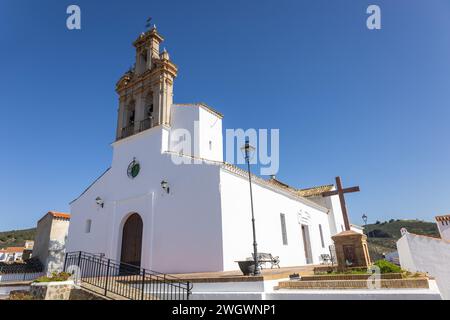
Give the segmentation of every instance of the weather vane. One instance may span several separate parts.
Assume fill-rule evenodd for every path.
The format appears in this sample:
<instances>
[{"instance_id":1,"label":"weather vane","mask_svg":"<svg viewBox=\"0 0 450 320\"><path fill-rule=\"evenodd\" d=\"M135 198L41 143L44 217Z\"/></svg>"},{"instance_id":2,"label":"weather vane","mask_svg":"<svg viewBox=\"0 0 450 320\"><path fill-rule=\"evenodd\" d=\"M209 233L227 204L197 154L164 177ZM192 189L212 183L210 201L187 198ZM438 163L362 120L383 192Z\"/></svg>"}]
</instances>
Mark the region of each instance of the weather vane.
<instances>
[{"instance_id":1,"label":"weather vane","mask_svg":"<svg viewBox=\"0 0 450 320\"><path fill-rule=\"evenodd\" d=\"M150 23L152 19L150 16L148 19L147 17L146 24L147 25L145 25L148 30L151 26L151 23Z\"/></svg>"}]
</instances>

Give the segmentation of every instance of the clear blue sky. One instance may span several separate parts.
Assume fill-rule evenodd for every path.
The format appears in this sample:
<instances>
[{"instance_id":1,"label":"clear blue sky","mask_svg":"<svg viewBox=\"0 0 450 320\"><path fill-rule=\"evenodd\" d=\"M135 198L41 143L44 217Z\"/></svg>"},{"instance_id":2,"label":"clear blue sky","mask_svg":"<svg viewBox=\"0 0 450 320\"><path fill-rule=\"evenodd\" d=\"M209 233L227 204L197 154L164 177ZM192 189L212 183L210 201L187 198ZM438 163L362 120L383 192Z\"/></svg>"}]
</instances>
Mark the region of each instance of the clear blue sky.
<instances>
[{"instance_id":1,"label":"clear blue sky","mask_svg":"<svg viewBox=\"0 0 450 320\"><path fill-rule=\"evenodd\" d=\"M180 70L175 83L175 102L205 102L225 114L224 128L280 128L281 149L279 179L293 185L303 187L332 183L335 176L340 174L345 185L360 185L362 192L347 196L352 222L361 223L361 215L366 212L371 222L393 218L417 218L431 221L435 215L450 212L450 4L448 0L340 1L234 1L230 0L178 1L34 1L2 0L0 6L1 123L0 128L0 230L30 227L48 210L68 211L70 202L110 165L116 122L117 98L114 90L116 81L133 64L134 52L131 43L144 28L146 17L151 15L166 40L165 45ZM369 4L378 4L382 11L382 31L369 31L366 27L366 9ZM66 30L66 7L77 3L82 9L82 31Z\"/></svg>"}]
</instances>

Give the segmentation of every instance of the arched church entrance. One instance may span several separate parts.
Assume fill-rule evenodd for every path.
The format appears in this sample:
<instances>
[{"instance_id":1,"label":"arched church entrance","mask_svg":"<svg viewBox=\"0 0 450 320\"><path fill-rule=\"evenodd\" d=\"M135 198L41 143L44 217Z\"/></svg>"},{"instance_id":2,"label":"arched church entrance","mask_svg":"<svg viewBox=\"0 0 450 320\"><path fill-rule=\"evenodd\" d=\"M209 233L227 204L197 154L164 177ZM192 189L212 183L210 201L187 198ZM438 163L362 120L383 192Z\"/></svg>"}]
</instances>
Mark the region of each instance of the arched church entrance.
<instances>
[{"instance_id":1,"label":"arched church entrance","mask_svg":"<svg viewBox=\"0 0 450 320\"><path fill-rule=\"evenodd\" d=\"M124 224L123 229L122 237L121 258L121 262L127 263L135 266L140 267L141 263L142 238L143 230L143 222L139 214L134 213L129 216Z\"/></svg>"}]
</instances>

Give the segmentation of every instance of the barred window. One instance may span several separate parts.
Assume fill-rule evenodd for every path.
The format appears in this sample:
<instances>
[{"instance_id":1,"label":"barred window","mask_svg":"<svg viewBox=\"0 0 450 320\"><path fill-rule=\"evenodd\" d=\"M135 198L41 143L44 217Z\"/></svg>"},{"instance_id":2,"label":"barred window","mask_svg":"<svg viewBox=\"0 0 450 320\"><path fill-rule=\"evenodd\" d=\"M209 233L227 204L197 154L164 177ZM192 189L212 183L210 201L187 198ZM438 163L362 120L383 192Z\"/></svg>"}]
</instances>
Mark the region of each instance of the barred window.
<instances>
[{"instance_id":1,"label":"barred window","mask_svg":"<svg viewBox=\"0 0 450 320\"><path fill-rule=\"evenodd\" d=\"M86 220L85 233L90 233L91 231L91 227L92 221L93 220L90 219Z\"/></svg>"},{"instance_id":2,"label":"barred window","mask_svg":"<svg viewBox=\"0 0 450 320\"><path fill-rule=\"evenodd\" d=\"M282 214L281 212L280 217L281 223L282 239L283 245L288 245L287 235L286 226L286 221L285 214Z\"/></svg>"},{"instance_id":3,"label":"barred window","mask_svg":"<svg viewBox=\"0 0 450 320\"><path fill-rule=\"evenodd\" d=\"M322 227L320 223L319 225L319 230L321 241L322 248L325 248L323 233Z\"/></svg>"}]
</instances>

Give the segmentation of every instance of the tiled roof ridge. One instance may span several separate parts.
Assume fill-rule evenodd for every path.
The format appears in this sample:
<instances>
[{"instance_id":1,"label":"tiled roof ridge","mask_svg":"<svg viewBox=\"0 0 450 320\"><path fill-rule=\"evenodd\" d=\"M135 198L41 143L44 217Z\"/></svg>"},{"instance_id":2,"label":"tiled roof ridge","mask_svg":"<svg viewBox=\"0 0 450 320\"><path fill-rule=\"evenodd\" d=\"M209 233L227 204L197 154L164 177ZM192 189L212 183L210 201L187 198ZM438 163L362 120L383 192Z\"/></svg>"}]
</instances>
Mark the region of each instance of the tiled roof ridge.
<instances>
[{"instance_id":1,"label":"tiled roof ridge","mask_svg":"<svg viewBox=\"0 0 450 320\"><path fill-rule=\"evenodd\" d=\"M278 184L262 178L256 175L252 174L252 181L255 181L266 186L277 188L279 190L285 192L294 197L305 202L309 205L320 208L325 211L329 213L329 209L309 200L298 193L295 188L281 186ZM224 162L222 168L226 169L232 172L240 175L245 177L248 176L248 171L247 171L236 166L235 165Z\"/></svg>"},{"instance_id":2,"label":"tiled roof ridge","mask_svg":"<svg viewBox=\"0 0 450 320\"><path fill-rule=\"evenodd\" d=\"M47 213L38 220L38 223L46 217L46 216L51 215L52 217L66 220L70 220L70 214L68 213L53 211L48 211Z\"/></svg>"},{"instance_id":3,"label":"tiled roof ridge","mask_svg":"<svg viewBox=\"0 0 450 320\"><path fill-rule=\"evenodd\" d=\"M275 179L264 179L254 174L251 174L252 180L257 182L263 185L275 188L301 200L312 206L317 207L328 212L329 209L318 204L308 199L300 194L298 189L291 187L286 184L279 181ZM215 165L219 165L223 168L233 173L238 174L244 177L248 177L248 171L240 168L233 164L228 163L224 161L209 160L209 159L184 154L172 151L166 151L163 153L175 155L205 162L211 164ZM275 182L271 180L276 180L277 182L273 183Z\"/></svg>"},{"instance_id":4,"label":"tiled roof ridge","mask_svg":"<svg viewBox=\"0 0 450 320\"><path fill-rule=\"evenodd\" d=\"M325 184L327 185L322 185L306 188L297 189L300 191L305 191L314 190L320 188L330 187L334 187L334 185L332 184Z\"/></svg>"},{"instance_id":5,"label":"tiled roof ridge","mask_svg":"<svg viewBox=\"0 0 450 320\"><path fill-rule=\"evenodd\" d=\"M49 211L48 214L50 214L54 217L66 219L70 219L71 215L68 213L53 211Z\"/></svg>"}]
</instances>

